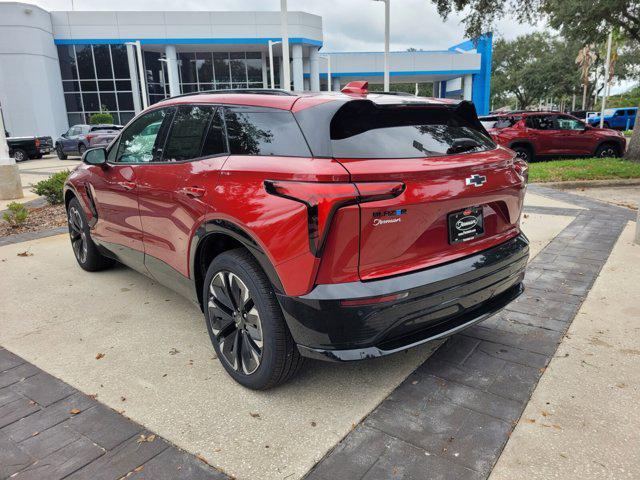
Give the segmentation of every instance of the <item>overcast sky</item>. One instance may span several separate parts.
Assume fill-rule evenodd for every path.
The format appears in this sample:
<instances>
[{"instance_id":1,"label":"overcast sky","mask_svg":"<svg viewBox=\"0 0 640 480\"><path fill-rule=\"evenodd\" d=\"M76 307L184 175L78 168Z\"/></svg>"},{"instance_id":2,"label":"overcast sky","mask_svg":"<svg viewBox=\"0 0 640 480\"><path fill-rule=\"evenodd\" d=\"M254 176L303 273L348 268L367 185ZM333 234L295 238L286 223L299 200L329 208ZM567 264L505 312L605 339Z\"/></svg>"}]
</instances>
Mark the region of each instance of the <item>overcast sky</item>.
<instances>
[{"instance_id":1,"label":"overcast sky","mask_svg":"<svg viewBox=\"0 0 640 480\"><path fill-rule=\"evenodd\" d=\"M384 46L384 3L371 0L288 0L288 9L292 11L298 10L320 15L323 19L324 46L322 51L382 51ZM391 0L391 50L405 50L410 47L428 50L445 49L464 40L464 29L460 22L461 16L453 16L444 23L430 0ZM231 11L249 10L278 11L280 7L280 0L31 0L31 2L50 10L69 10L73 7L77 10L186 10ZM522 25L511 19L504 19L494 27L494 34L508 39L544 29L544 24ZM612 93L623 91L632 86L632 81L612 86Z\"/></svg>"}]
</instances>

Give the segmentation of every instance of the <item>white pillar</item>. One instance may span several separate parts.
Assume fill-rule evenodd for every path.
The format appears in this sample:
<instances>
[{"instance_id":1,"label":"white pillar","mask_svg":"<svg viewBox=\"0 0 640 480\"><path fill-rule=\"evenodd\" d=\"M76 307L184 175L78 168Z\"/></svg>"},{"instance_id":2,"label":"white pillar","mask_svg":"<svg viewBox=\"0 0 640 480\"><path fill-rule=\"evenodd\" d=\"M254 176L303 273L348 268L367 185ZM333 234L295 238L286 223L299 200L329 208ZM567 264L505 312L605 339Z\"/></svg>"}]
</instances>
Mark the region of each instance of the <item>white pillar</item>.
<instances>
[{"instance_id":1,"label":"white pillar","mask_svg":"<svg viewBox=\"0 0 640 480\"><path fill-rule=\"evenodd\" d=\"M301 44L294 44L291 49L292 53L292 67L293 87L294 91L303 91L303 66L302 53L303 49Z\"/></svg>"},{"instance_id":2,"label":"white pillar","mask_svg":"<svg viewBox=\"0 0 640 480\"><path fill-rule=\"evenodd\" d=\"M174 45L166 45L165 50L166 61L167 67L170 96L173 97L181 94L179 81L178 68L178 61L177 56L176 49Z\"/></svg>"},{"instance_id":3,"label":"white pillar","mask_svg":"<svg viewBox=\"0 0 640 480\"><path fill-rule=\"evenodd\" d=\"M340 81L340 79L336 77L333 77L332 80L332 91L336 91L339 92L341 88Z\"/></svg>"},{"instance_id":4,"label":"white pillar","mask_svg":"<svg viewBox=\"0 0 640 480\"><path fill-rule=\"evenodd\" d=\"M389 55L389 47L390 25L390 0L384 0L385 6L385 41L384 64L384 91L388 92L390 88L390 81L389 74L390 76Z\"/></svg>"},{"instance_id":5,"label":"white pillar","mask_svg":"<svg viewBox=\"0 0 640 480\"><path fill-rule=\"evenodd\" d=\"M130 79L132 87L132 93L133 97L134 109L136 116L142 110L141 105L139 82L137 73L136 58L133 44L127 43L126 47L128 63L130 74Z\"/></svg>"},{"instance_id":6,"label":"white pillar","mask_svg":"<svg viewBox=\"0 0 640 480\"><path fill-rule=\"evenodd\" d=\"M22 198L24 196L18 167L14 159L9 157L9 150L5 134L5 129L2 116L2 112L0 110L0 199L3 200Z\"/></svg>"},{"instance_id":7,"label":"white pillar","mask_svg":"<svg viewBox=\"0 0 640 480\"><path fill-rule=\"evenodd\" d=\"M281 78L281 88L287 91L291 91L290 81L291 83L291 77L289 59L289 44L288 29L287 6L287 0L281 0L281 26L282 48L282 55L284 60L283 65L283 75Z\"/></svg>"},{"instance_id":8,"label":"white pillar","mask_svg":"<svg viewBox=\"0 0 640 480\"><path fill-rule=\"evenodd\" d=\"M266 57L265 52L261 52L261 57L262 77L263 88L268 90L269 86L268 79L267 65L267 61Z\"/></svg>"},{"instance_id":9,"label":"white pillar","mask_svg":"<svg viewBox=\"0 0 640 480\"><path fill-rule=\"evenodd\" d=\"M310 66L310 90L314 92L320 91L319 63L318 51L318 47L311 47L310 50L309 60Z\"/></svg>"},{"instance_id":10,"label":"white pillar","mask_svg":"<svg viewBox=\"0 0 640 480\"><path fill-rule=\"evenodd\" d=\"M146 73L143 59L141 46L141 42L139 40L135 42L136 46L136 54L138 67L138 71L140 79L140 87L143 93L142 98L142 105L145 110L149 106L147 93L148 94Z\"/></svg>"},{"instance_id":11,"label":"white pillar","mask_svg":"<svg viewBox=\"0 0 640 480\"><path fill-rule=\"evenodd\" d=\"M439 81L433 81L432 86L432 97L434 98L438 98L439 96Z\"/></svg>"},{"instance_id":12,"label":"white pillar","mask_svg":"<svg viewBox=\"0 0 640 480\"><path fill-rule=\"evenodd\" d=\"M469 74L463 77L463 99L469 101L473 100L472 99L472 76L473 75Z\"/></svg>"}]
</instances>

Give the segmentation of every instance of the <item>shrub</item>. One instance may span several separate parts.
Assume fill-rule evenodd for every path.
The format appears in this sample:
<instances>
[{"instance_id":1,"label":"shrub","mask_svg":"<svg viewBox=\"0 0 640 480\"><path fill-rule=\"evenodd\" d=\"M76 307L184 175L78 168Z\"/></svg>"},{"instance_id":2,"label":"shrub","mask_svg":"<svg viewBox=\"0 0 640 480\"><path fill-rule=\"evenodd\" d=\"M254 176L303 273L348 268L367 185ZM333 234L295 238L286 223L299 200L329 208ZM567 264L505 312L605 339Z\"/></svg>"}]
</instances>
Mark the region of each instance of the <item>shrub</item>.
<instances>
[{"instance_id":1,"label":"shrub","mask_svg":"<svg viewBox=\"0 0 640 480\"><path fill-rule=\"evenodd\" d=\"M112 115L106 108L101 108L101 110L99 113L95 113L90 116L90 124L94 125L97 124L113 124L114 120Z\"/></svg>"},{"instance_id":2,"label":"shrub","mask_svg":"<svg viewBox=\"0 0 640 480\"><path fill-rule=\"evenodd\" d=\"M29 211L27 209L23 204L16 202L12 202L7 205L8 211L3 214L3 219L8 222L11 227L15 228L25 223L29 215Z\"/></svg>"},{"instance_id":3,"label":"shrub","mask_svg":"<svg viewBox=\"0 0 640 480\"><path fill-rule=\"evenodd\" d=\"M69 170L65 170L53 174L47 179L39 182L34 185L32 191L37 194L45 197L50 204L60 204L64 202L63 193L63 187L65 181L71 172Z\"/></svg>"}]
</instances>

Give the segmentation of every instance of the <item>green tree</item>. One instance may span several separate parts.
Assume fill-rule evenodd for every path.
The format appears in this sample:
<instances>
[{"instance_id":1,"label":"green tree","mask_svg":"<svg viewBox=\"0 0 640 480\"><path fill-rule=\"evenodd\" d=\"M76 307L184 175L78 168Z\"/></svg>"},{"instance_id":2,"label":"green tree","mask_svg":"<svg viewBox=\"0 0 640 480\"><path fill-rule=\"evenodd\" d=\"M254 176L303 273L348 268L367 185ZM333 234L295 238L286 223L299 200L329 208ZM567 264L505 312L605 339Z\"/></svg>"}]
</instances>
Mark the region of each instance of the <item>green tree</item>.
<instances>
[{"instance_id":1,"label":"green tree","mask_svg":"<svg viewBox=\"0 0 640 480\"><path fill-rule=\"evenodd\" d=\"M528 23L540 20L547 21L549 26L561 32L564 38L571 39L583 45L592 43L603 44L609 32L613 32L618 38L631 42L631 50L636 49L640 39L640 0L490 0L433 0L441 16L445 19L454 12L464 15L463 22L467 36L474 37L491 29L497 20L509 15L522 23ZM640 128L635 128L626 157L640 163ZM640 125L640 109L635 123Z\"/></svg>"},{"instance_id":2,"label":"green tree","mask_svg":"<svg viewBox=\"0 0 640 480\"><path fill-rule=\"evenodd\" d=\"M549 98L563 100L571 96L580 85L579 72L573 62L579 47L574 43L540 33L534 33L521 36L510 42L499 38L494 45L492 72L492 92L494 104L499 104L507 99L516 99L518 108L525 109L542 99Z\"/></svg>"},{"instance_id":3,"label":"green tree","mask_svg":"<svg viewBox=\"0 0 640 480\"><path fill-rule=\"evenodd\" d=\"M113 124L114 121L113 116L107 108L101 107L101 111L99 113L95 113L90 116L90 124L94 125L101 124Z\"/></svg>"}]
</instances>

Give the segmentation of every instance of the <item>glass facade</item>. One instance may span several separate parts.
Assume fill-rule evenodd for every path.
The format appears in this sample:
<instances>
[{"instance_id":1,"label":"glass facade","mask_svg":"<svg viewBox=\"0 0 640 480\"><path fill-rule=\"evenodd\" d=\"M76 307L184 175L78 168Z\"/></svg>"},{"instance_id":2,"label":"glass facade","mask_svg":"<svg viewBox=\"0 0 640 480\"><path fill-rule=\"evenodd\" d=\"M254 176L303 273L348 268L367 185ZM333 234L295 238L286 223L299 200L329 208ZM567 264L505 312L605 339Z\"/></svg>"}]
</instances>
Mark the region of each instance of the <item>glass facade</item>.
<instances>
[{"instance_id":1,"label":"glass facade","mask_svg":"<svg viewBox=\"0 0 640 480\"><path fill-rule=\"evenodd\" d=\"M57 46L69 125L89 123L89 116L105 108L113 115L115 124L126 124L134 115L133 97L125 45L59 45Z\"/></svg>"},{"instance_id":2,"label":"glass facade","mask_svg":"<svg viewBox=\"0 0 640 480\"><path fill-rule=\"evenodd\" d=\"M89 123L90 114L106 109L114 116L114 123L125 124L134 116L134 104L126 49L126 45L57 45L69 125ZM178 72L181 94L216 89L263 88L261 52L178 52ZM148 101L150 105L170 97L167 68L163 53L143 50L143 58L146 76ZM275 57L275 83L279 85L279 58Z\"/></svg>"}]
</instances>

